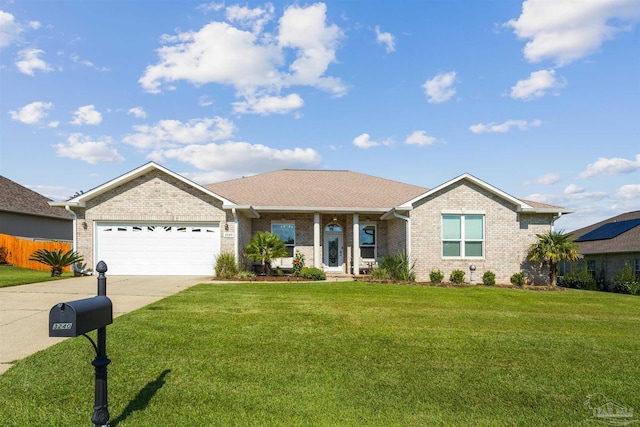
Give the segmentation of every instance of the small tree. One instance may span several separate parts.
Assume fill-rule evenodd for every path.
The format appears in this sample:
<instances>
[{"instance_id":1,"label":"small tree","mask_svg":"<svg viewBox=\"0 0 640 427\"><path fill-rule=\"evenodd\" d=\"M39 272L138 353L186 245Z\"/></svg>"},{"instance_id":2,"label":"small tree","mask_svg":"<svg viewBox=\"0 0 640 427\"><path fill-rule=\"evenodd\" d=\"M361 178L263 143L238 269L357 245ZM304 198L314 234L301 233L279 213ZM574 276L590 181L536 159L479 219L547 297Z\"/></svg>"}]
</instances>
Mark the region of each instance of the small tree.
<instances>
[{"instance_id":1,"label":"small tree","mask_svg":"<svg viewBox=\"0 0 640 427\"><path fill-rule=\"evenodd\" d=\"M527 258L531 261L538 261L544 266L549 266L549 278L551 286L556 286L558 273L557 268L557 263L561 261L576 261L579 257L577 244L571 240L571 234L566 234L562 232L549 231L543 234L536 234L538 241L530 246Z\"/></svg>"},{"instance_id":2,"label":"small tree","mask_svg":"<svg viewBox=\"0 0 640 427\"><path fill-rule=\"evenodd\" d=\"M84 261L83 259L77 252L70 250L63 254L62 249L50 251L46 249L37 249L31 256L29 260L38 262L47 265L51 267L51 277L57 277L61 276L63 268L75 263Z\"/></svg>"},{"instance_id":3,"label":"small tree","mask_svg":"<svg viewBox=\"0 0 640 427\"><path fill-rule=\"evenodd\" d=\"M269 232L258 232L252 239L247 247L245 247L244 252L245 256L252 261L261 261L263 268L263 272L266 274L270 274L271 270L271 263L274 259L288 256L285 243L277 235Z\"/></svg>"}]
</instances>

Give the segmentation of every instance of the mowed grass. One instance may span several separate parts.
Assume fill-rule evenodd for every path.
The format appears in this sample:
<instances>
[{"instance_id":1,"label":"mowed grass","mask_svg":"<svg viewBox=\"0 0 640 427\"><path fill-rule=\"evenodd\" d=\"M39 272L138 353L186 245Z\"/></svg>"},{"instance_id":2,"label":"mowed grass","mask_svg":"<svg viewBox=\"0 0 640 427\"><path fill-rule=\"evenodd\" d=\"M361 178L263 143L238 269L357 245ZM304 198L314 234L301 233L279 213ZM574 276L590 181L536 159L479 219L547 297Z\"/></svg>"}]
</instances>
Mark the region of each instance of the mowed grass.
<instances>
[{"instance_id":1,"label":"mowed grass","mask_svg":"<svg viewBox=\"0 0 640 427\"><path fill-rule=\"evenodd\" d=\"M73 277L73 273L67 272L63 273L61 277L51 277L51 273L49 270L43 271L33 270L14 266L0 265L0 288L4 287L20 285L29 283L33 283L49 281Z\"/></svg>"},{"instance_id":2,"label":"mowed grass","mask_svg":"<svg viewBox=\"0 0 640 427\"><path fill-rule=\"evenodd\" d=\"M109 400L112 426L536 426L591 426L593 413L584 403L590 395L599 393L640 413L640 297L582 291L538 291L482 287L450 288L352 283L242 284L202 284L117 319L107 329L107 355L113 360L109 368ZM66 341L23 360L0 377L0 421L9 426L88 425L93 411L93 348L81 337Z\"/></svg>"}]
</instances>

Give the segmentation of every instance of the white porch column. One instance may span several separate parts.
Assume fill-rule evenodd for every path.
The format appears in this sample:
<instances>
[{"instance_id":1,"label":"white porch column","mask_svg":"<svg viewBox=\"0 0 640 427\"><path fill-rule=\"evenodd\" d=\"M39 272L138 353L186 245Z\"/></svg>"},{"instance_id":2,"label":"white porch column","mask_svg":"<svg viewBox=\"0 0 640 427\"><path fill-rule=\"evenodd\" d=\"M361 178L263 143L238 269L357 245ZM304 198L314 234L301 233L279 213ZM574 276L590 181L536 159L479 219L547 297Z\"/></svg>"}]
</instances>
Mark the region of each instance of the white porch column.
<instances>
[{"instance_id":1,"label":"white porch column","mask_svg":"<svg viewBox=\"0 0 640 427\"><path fill-rule=\"evenodd\" d=\"M359 233L359 214L354 212L353 219L353 245L352 250L353 270L353 274L359 274L360 256Z\"/></svg>"},{"instance_id":2,"label":"white porch column","mask_svg":"<svg viewBox=\"0 0 640 427\"><path fill-rule=\"evenodd\" d=\"M320 257L320 213L314 213L314 218L313 233L313 266L317 268L321 268L322 263Z\"/></svg>"}]
</instances>

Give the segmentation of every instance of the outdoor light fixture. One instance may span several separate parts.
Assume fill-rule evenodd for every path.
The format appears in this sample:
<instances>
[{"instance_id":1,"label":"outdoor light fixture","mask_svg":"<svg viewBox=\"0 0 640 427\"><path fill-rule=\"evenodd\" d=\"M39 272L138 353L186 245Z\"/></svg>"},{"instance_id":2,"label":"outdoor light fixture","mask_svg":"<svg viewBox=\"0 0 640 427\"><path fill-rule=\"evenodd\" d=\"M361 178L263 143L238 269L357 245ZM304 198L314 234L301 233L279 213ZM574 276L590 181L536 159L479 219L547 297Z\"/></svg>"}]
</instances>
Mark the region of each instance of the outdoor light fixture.
<instances>
[{"instance_id":1,"label":"outdoor light fixture","mask_svg":"<svg viewBox=\"0 0 640 427\"><path fill-rule=\"evenodd\" d=\"M88 227L88 225L86 221L83 221L82 226L85 231Z\"/></svg>"},{"instance_id":2,"label":"outdoor light fixture","mask_svg":"<svg viewBox=\"0 0 640 427\"><path fill-rule=\"evenodd\" d=\"M228 231L229 230L229 226L228 223L225 223L224 227L225 231Z\"/></svg>"}]
</instances>

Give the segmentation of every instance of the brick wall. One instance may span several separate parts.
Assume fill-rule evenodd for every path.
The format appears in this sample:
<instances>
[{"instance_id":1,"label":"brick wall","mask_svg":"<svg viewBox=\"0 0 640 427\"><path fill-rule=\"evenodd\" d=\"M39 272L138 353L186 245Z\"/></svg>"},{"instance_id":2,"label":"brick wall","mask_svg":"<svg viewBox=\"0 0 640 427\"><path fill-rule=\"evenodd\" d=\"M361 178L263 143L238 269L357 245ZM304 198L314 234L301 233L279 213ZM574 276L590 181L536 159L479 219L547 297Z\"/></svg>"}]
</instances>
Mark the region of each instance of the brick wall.
<instances>
[{"instance_id":1,"label":"brick wall","mask_svg":"<svg viewBox=\"0 0 640 427\"><path fill-rule=\"evenodd\" d=\"M85 209L75 209L78 217L77 226L77 250L83 256L88 268L94 269L98 260L93 260L94 221L181 222L219 222L222 229L228 215L222 210L222 202L201 192L189 185L159 171L151 171L88 201ZM233 252L233 239L221 239L221 251ZM233 228L233 221L228 225Z\"/></svg>"},{"instance_id":2,"label":"brick wall","mask_svg":"<svg viewBox=\"0 0 640 427\"><path fill-rule=\"evenodd\" d=\"M480 283L484 272L488 270L495 272L497 283L509 283L510 276L516 272L525 271L532 281L539 282L541 277L526 260L526 255L529 245L536 242L535 234L549 231L553 214L524 214L516 212L516 207L503 199L468 181L461 181L418 202L411 211L412 257L415 262L415 272L419 281L427 281L431 270L438 269L444 272L446 280L454 269L464 270L466 281L470 278L469 266L473 264L477 268L475 278ZM443 213L483 213L485 217L485 256L481 259L476 258L460 259L447 259L442 257L442 240L441 217Z\"/></svg>"}]
</instances>

